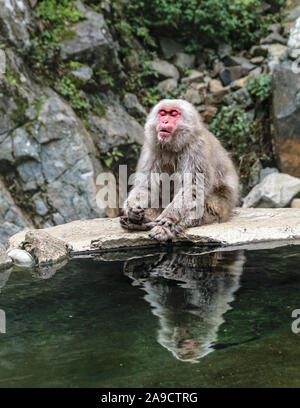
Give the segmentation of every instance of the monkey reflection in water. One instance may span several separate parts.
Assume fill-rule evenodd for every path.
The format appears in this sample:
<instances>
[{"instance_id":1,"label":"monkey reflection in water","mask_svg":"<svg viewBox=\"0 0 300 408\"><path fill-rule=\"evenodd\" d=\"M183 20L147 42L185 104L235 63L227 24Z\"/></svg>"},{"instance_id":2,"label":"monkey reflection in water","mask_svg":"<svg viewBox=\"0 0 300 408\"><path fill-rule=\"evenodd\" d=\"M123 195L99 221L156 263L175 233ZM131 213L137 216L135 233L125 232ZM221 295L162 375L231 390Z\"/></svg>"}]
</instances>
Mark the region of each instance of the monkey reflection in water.
<instances>
[{"instance_id":1,"label":"monkey reflection in water","mask_svg":"<svg viewBox=\"0 0 300 408\"><path fill-rule=\"evenodd\" d=\"M144 298L151 306L153 314L159 318L160 327L158 333L158 342L170 351L180 361L196 362L214 350L213 345L217 338L218 329L224 321L223 315L231 308L230 304L234 299L234 294L239 287L240 276L242 272L245 258L242 250L234 252L216 252L203 255L187 254L164 254L147 258L130 260L124 264L124 273L133 280L132 285L139 285L146 293Z\"/></svg>"}]
</instances>

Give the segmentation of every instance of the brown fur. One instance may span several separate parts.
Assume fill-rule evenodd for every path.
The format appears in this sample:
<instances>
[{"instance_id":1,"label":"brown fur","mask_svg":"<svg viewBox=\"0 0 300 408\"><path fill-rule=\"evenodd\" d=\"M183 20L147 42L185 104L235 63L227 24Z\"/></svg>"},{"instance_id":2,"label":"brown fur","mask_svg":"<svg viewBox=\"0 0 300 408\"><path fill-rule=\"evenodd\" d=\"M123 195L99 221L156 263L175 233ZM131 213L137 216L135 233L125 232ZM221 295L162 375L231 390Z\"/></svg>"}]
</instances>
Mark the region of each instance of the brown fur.
<instances>
[{"instance_id":1,"label":"brown fur","mask_svg":"<svg viewBox=\"0 0 300 408\"><path fill-rule=\"evenodd\" d=\"M137 172L145 174L150 182L151 173L166 173L170 175L176 172L181 174L188 173L196 174L198 172L204 174L204 212L201 218L192 220L188 219L186 215L192 210L195 203L186 202L186 206L182 208L174 208L176 200L182 199L186 191L179 191L166 208L152 209L145 209L150 203L150 188L146 185L135 184L124 205L124 212L125 216L121 218L121 225L128 229L151 229L149 236L158 240L164 241L172 238L184 231L187 227L206 224L214 222L223 222L229 219L232 210L238 200L238 177L234 166L229 155L215 136L205 128L197 111L191 104L183 100L161 100L152 110L148 116L145 127L145 140L137 168ZM171 137L163 140L158 139L157 124L157 114L160 108L177 108L181 110L181 117L176 124ZM145 190L147 197L147 205L143 205L142 201L138 194Z\"/></svg>"}]
</instances>

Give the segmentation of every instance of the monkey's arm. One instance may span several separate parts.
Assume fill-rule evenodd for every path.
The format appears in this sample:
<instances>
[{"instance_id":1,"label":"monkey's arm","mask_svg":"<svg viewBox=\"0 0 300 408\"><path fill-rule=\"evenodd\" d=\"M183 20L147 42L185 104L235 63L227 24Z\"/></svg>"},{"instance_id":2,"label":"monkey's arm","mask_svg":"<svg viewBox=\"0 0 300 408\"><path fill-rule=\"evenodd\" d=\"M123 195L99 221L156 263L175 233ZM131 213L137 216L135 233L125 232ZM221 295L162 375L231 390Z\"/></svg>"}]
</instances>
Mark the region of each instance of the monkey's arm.
<instances>
[{"instance_id":1,"label":"monkey's arm","mask_svg":"<svg viewBox=\"0 0 300 408\"><path fill-rule=\"evenodd\" d=\"M218 222L223 222L229 219L237 199L235 190L228 185L224 184L207 192L204 185L202 190L193 186L191 189L183 189L175 196L173 201L169 204L155 221L149 225L153 227L149 234L150 237L161 241L165 241L173 238L184 231L188 227L196 226Z\"/></svg>"},{"instance_id":2,"label":"monkey's arm","mask_svg":"<svg viewBox=\"0 0 300 408\"><path fill-rule=\"evenodd\" d=\"M177 235L184 231L184 229L190 226L198 225L203 215L204 209L204 191L202 187L194 185L189 186L191 187L180 189L172 201L156 219L153 223L149 223L153 227L149 234L150 237L161 241L165 241L173 238Z\"/></svg>"},{"instance_id":3,"label":"monkey's arm","mask_svg":"<svg viewBox=\"0 0 300 408\"><path fill-rule=\"evenodd\" d=\"M126 226L124 223L124 217L121 221L121 225L125 228L130 229L134 229L127 226L131 223L140 225L140 224L151 221L145 215L145 209L149 208L150 202L150 195L151 197L150 188L151 172L154 166L153 158L149 156L149 150L144 146L142 150L140 158L137 166L137 170L135 176L134 185L127 198L124 204L123 208L124 214L128 221L126 219Z\"/></svg>"},{"instance_id":4,"label":"monkey's arm","mask_svg":"<svg viewBox=\"0 0 300 408\"><path fill-rule=\"evenodd\" d=\"M150 191L146 185L140 185L134 186L129 194L127 199L124 204L124 215L127 216L130 221L135 224L141 224L143 221L145 213L145 208L148 207Z\"/></svg>"}]
</instances>

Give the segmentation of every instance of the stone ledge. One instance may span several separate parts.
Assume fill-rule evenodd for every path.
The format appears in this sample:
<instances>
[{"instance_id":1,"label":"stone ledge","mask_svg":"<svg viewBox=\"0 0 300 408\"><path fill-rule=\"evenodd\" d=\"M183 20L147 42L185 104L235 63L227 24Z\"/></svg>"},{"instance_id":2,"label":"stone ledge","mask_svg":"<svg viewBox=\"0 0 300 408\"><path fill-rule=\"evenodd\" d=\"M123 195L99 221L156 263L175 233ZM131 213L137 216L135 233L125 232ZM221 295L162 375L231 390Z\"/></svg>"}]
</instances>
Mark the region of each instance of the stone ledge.
<instances>
[{"instance_id":1,"label":"stone ledge","mask_svg":"<svg viewBox=\"0 0 300 408\"><path fill-rule=\"evenodd\" d=\"M293 242L300 238L300 209L283 208L279 209L247 208L249 209L236 208L231 220L225 223L202 226L188 229L183 236L177 238L176 242L203 244L212 243L217 245L228 246L244 245L274 241L288 241ZM147 232L126 232L120 227L118 218L100 218L102 219L82 220L76 221L66 224L48 228L43 230L55 238L62 240L70 248L73 255L93 252L100 249L108 251L122 248L145 247L159 244L148 237ZM18 233L10 238L6 246L7 249L20 248L25 239L26 230Z\"/></svg>"}]
</instances>

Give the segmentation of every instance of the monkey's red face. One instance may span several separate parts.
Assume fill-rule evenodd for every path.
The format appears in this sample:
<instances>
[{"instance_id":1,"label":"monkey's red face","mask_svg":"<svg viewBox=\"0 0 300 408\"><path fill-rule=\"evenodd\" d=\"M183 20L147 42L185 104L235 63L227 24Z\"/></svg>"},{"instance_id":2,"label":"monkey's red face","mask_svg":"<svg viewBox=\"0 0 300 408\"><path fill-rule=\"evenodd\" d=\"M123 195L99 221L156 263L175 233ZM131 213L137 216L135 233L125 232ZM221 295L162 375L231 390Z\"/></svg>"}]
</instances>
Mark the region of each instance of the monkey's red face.
<instances>
[{"instance_id":1,"label":"monkey's red face","mask_svg":"<svg viewBox=\"0 0 300 408\"><path fill-rule=\"evenodd\" d=\"M163 108L158 111L158 134L161 139L165 139L170 138L174 130L176 123L180 118L181 116L181 112L179 109L175 108Z\"/></svg>"}]
</instances>

